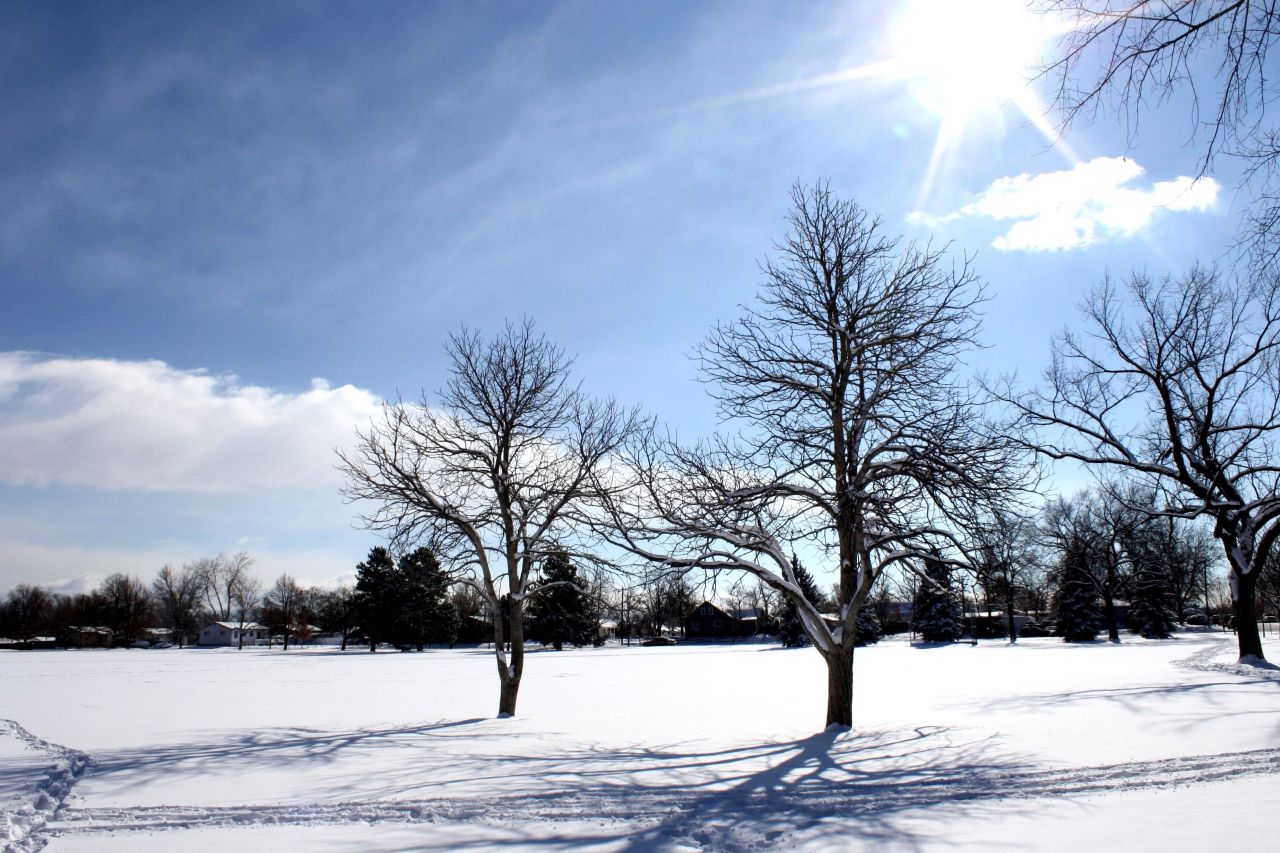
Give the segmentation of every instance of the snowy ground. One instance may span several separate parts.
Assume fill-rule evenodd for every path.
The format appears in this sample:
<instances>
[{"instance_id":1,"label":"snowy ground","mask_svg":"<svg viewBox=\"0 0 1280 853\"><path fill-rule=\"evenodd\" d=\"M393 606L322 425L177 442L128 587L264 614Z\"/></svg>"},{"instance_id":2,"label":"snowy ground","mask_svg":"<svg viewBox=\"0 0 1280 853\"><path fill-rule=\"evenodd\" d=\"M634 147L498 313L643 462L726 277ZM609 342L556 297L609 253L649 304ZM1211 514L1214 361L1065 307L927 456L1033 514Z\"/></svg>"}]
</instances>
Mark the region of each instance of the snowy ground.
<instances>
[{"instance_id":1,"label":"snowy ground","mask_svg":"<svg viewBox=\"0 0 1280 853\"><path fill-rule=\"evenodd\" d=\"M1052 640L915 648L896 640L857 652L854 732L817 733L825 706L825 672L816 652L751 645L611 648L530 654L517 719L495 720L496 676L490 653L476 650L399 654L298 650L208 650L0 652L0 838L16 851L324 850L580 849L585 851L803 849L825 850L1108 849L1143 850L1187 844L1273 849L1280 824L1280 671L1235 667L1231 636L1190 633L1172 641L1068 646ZM1267 655L1280 661L1280 643L1269 640Z\"/></svg>"}]
</instances>

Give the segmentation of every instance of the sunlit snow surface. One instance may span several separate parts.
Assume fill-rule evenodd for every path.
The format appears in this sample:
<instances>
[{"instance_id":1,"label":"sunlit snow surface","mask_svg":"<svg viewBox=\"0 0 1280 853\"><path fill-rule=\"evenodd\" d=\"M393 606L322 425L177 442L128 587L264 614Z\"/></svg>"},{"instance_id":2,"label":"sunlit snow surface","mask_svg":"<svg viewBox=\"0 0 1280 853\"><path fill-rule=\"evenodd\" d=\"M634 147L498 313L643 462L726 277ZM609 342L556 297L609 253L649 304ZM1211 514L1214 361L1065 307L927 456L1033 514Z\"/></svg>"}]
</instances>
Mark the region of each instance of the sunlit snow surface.
<instances>
[{"instance_id":1,"label":"sunlit snow surface","mask_svg":"<svg viewBox=\"0 0 1280 853\"><path fill-rule=\"evenodd\" d=\"M583 850L914 849L1155 849L1173 844L1237 842L1269 850L1280 805L1280 671L1235 667L1233 637L1187 633L1172 641L1068 646L1052 639L915 649L900 640L857 651L854 731L822 733L826 673L816 652L759 645L610 648L529 654L517 718L496 720L497 683L491 654L481 649L414 654L289 650L154 650L0 653L0 720L0 788L12 849L62 851L568 849ZM1280 660L1280 643L1267 640L1268 657Z\"/></svg>"}]
</instances>

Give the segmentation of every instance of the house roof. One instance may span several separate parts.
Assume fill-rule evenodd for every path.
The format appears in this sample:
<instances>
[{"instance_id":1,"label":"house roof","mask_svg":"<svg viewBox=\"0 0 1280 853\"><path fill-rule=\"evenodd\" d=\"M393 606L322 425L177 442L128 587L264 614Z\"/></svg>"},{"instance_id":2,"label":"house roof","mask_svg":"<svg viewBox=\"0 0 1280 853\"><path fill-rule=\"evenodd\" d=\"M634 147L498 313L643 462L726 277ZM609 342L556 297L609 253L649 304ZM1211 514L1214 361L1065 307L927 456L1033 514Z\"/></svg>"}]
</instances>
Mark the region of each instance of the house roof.
<instances>
[{"instance_id":1,"label":"house roof","mask_svg":"<svg viewBox=\"0 0 1280 853\"><path fill-rule=\"evenodd\" d=\"M698 609L704 606L710 606L722 614L731 618L741 621L754 621L759 617L756 608L740 608L730 609L715 603L708 600L704 600L693 608L686 614L686 618L696 615Z\"/></svg>"},{"instance_id":2,"label":"house roof","mask_svg":"<svg viewBox=\"0 0 1280 853\"><path fill-rule=\"evenodd\" d=\"M255 622L245 622L245 623L226 621L218 621L212 624L228 629L259 630L265 630L265 626L259 624Z\"/></svg>"}]
</instances>

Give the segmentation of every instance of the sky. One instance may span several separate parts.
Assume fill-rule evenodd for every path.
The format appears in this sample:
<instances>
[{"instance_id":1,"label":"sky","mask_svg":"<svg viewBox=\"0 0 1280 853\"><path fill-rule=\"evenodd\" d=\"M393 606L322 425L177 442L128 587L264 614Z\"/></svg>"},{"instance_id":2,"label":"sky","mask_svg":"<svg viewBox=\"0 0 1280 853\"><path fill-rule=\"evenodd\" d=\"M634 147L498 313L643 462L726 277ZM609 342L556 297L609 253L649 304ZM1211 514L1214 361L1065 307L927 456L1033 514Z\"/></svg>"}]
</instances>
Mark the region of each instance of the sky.
<instances>
[{"instance_id":1,"label":"sky","mask_svg":"<svg viewBox=\"0 0 1280 853\"><path fill-rule=\"evenodd\" d=\"M1221 258L1240 222L1235 176L1212 172L1202 177L1186 104L1176 99L1143 115L1140 131L1113 116L1061 129L1041 83L1010 85L1008 67L1032 65L1052 34L1002 0L979 0L977 14L955 17L959 2L731 2L0 3L0 538L0 591L25 581L76 591L120 570L148 579L162 566L245 549L267 581L285 571L317 585L344 580L379 537L357 527L333 463L386 397L434 392L446 379L442 342L462 326L488 331L525 315L576 359L575 372L589 391L638 405L689 437L715 430L715 410L689 354L717 320L731 320L761 285L760 265L782 234L791 185L826 180L835 192L882 216L885 231L971 255L988 292L980 350L964 368L1035 378L1083 295L1105 275L1168 274Z\"/></svg>"}]
</instances>

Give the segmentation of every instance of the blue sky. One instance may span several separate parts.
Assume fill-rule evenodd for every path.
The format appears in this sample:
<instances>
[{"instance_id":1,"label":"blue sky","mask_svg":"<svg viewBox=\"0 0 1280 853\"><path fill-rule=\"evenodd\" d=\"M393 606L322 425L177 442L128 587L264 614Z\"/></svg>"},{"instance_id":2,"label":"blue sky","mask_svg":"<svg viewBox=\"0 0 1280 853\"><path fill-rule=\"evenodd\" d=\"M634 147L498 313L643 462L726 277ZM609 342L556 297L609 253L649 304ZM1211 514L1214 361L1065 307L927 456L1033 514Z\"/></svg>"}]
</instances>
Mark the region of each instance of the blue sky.
<instances>
[{"instance_id":1,"label":"blue sky","mask_svg":"<svg viewBox=\"0 0 1280 853\"><path fill-rule=\"evenodd\" d=\"M1238 224L1230 174L1191 186L1198 164L1184 102L1145 115L1137 136L1116 119L1071 127L1055 147L1013 104L971 103L947 126L951 142L937 158L939 69L902 74L902 62L927 63L900 35L942 6L868 3L4 3L0 16L0 289L0 591L21 580L61 584L123 570L148 578L163 564L246 548L266 579L286 570L311 583L346 575L374 541L339 500L332 456L383 397L443 383L442 339L464 324L486 329L526 313L576 358L586 387L640 405L690 435L714 428L714 411L687 355L717 319L727 319L757 290L758 264L781 233L790 184L829 178L833 189L883 216L886 230L971 252L992 296L974 369L1040 371L1051 334L1073 318L1074 304L1104 273L1167 272L1220 257ZM895 74L857 72L896 60Z\"/></svg>"}]
</instances>

